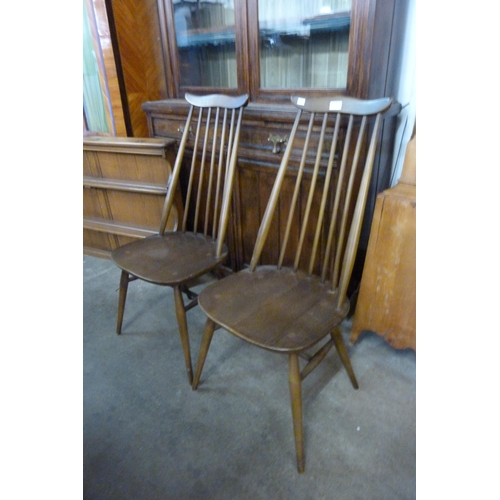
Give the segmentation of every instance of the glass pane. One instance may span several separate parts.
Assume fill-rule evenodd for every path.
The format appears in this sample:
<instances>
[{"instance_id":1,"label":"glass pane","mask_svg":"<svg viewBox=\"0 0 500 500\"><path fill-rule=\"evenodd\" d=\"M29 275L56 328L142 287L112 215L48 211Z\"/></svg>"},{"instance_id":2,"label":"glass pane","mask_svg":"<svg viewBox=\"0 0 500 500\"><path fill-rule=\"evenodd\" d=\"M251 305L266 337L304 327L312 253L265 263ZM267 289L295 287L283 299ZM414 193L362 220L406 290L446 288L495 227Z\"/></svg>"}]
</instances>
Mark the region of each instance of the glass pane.
<instances>
[{"instance_id":1,"label":"glass pane","mask_svg":"<svg viewBox=\"0 0 500 500\"><path fill-rule=\"evenodd\" d=\"M237 88L234 17L234 0L203 0L178 1L174 0L174 18L180 65L181 86L201 86Z\"/></svg>"},{"instance_id":2,"label":"glass pane","mask_svg":"<svg viewBox=\"0 0 500 500\"><path fill-rule=\"evenodd\" d=\"M348 50L351 7L351 0L259 0L259 23L261 87L269 89L306 88L332 88L341 89L347 86Z\"/></svg>"}]
</instances>

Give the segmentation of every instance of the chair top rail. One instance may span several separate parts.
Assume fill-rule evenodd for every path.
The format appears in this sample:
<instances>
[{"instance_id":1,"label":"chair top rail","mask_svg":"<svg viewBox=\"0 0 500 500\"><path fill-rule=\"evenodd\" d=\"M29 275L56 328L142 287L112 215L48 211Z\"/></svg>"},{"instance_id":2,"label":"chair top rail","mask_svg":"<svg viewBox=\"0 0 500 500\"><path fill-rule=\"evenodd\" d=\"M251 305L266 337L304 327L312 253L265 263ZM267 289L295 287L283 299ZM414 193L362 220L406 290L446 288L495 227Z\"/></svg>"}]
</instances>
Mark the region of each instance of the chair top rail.
<instances>
[{"instance_id":1,"label":"chair top rail","mask_svg":"<svg viewBox=\"0 0 500 500\"><path fill-rule=\"evenodd\" d=\"M248 94L244 94L237 96L233 96L218 94L205 95L201 96L189 93L185 93L185 100L192 105L197 107L208 108L212 107L217 108L217 107L231 109L236 109L246 105L249 98Z\"/></svg>"},{"instance_id":2,"label":"chair top rail","mask_svg":"<svg viewBox=\"0 0 500 500\"><path fill-rule=\"evenodd\" d=\"M333 112L339 112L345 114L349 114L361 116L368 115L372 115L385 112L389 109L394 99L387 97L369 100L363 100L344 96L320 97L310 97L292 96L290 101L298 108L310 112L318 112L322 113Z\"/></svg>"}]
</instances>

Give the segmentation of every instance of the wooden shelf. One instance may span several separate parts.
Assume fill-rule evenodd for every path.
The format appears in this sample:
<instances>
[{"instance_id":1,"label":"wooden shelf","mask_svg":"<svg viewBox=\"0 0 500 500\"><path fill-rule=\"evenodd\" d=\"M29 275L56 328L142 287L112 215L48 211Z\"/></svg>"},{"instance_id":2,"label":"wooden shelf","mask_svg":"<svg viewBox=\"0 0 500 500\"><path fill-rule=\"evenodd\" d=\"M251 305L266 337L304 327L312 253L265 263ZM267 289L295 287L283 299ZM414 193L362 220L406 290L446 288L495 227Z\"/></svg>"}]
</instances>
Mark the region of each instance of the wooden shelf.
<instances>
[{"instance_id":1,"label":"wooden shelf","mask_svg":"<svg viewBox=\"0 0 500 500\"><path fill-rule=\"evenodd\" d=\"M111 257L110 252L108 251L101 250L93 247L89 247L84 245L83 250L83 254L105 259L110 259Z\"/></svg>"},{"instance_id":2,"label":"wooden shelf","mask_svg":"<svg viewBox=\"0 0 500 500\"><path fill-rule=\"evenodd\" d=\"M175 158L175 140L162 138L124 138L95 136L83 138L83 250L85 254L108 258L112 250L129 242L155 234L158 230L164 201L171 172L171 166ZM182 213L182 205L179 197L166 229L175 229L178 219L178 213Z\"/></svg>"},{"instance_id":3,"label":"wooden shelf","mask_svg":"<svg viewBox=\"0 0 500 500\"><path fill-rule=\"evenodd\" d=\"M131 192L142 193L147 193L161 195L166 195L167 191L167 187L143 182L133 181L128 181L116 179L96 178L95 177L83 176L83 186L87 188L108 189Z\"/></svg>"},{"instance_id":4,"label":"wooden shelf","mask_svg":"<svg viewBox=\"0 0 500 500\"><path fill-rule=\"evenodd\" d=\"M116 221L112 221L105 219L94 217L83 217L83 228L99 232L107 233L120 236L125 236L138 239L153 235L153 234L157 233L157 228L150 228L133 225Z\"/></svg>"},{"instance_id":5,"label":"wooden shelf","mask_svg":"<svg viewBox=\"0 0 500 500\"><path fill-rule=\"evenodd\" d=\"M147 155L165 157L167 149L174 144L174 141L167 141L155 138L140 138L97 136L86 136L83 141L83 151L119 153L130 154L138 153L142 156Z\"/></svg>"},{"instance_id":6,"label":"wooden shelf","mask_svg":"<svg viewBox=\"0 0 500 500\"><path fill-rule=\"evenodd\" d=\"M343 13L317 16L313 18L306 19L301 22L289 23L284 24L277 27L268 28L263 24L258 35L262 38L270 36L285 35L294 36L303 36L304 29L310 34L329 33L350 28L351 20L350 12L341 12ZM182 34L178 34L177 39L177 44L179 48L184 48L208 45L234 44L236 39L234 26L224 26L220 27L189 30Z\"/></svg>"}]
</instances>

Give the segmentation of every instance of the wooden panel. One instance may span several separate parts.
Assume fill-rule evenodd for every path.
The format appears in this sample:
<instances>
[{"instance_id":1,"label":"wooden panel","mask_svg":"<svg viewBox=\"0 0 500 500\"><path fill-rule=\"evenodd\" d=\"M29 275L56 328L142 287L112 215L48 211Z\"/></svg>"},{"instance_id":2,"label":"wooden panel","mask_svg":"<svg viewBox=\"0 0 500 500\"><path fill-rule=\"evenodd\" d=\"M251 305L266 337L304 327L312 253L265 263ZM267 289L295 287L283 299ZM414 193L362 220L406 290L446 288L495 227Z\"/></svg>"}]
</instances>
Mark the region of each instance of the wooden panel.
<instances>
[{"instance_id":1,"label":"wooden panel","mask_svg":"<svg viewBox=\"0 0 500 500\"><path fill-rule=\"evenodd\" d=\"M131 237L127 237L104 232L102 230L102 225L99 230L95 230L88 228L84 228L83 233L83 242L84 254L95 256L101 258L110 259L110 249L113 249L135 240L138 236Z\"/></svg>"},{"instance_id":2,"label":"wooden panel","mask_svg":"<svg viewBox=\"0 0 500 500\"><path fill-rule=\"evenodd\" d=\"M351 334L351 343L355 343L363 329L377 333L395 348L411 348L416 351L416 187L411 185L399 184L397 186L382 193L378 196L361 284Z\"/></svg>"},{"instance_id":3,"label":"wooden panel","mask_svg":"<svg viewBox=\"0 0 500 500\"><path fill-rule=\"evenodd\" d=\"M241 238L240 245L242 249L242 260L241 264L250 262L253 248L257 235L262 214L261 210L262 204L260 201L260 173L241 165L239 172L239 184L238 189L240 206L239 209L240 216Z\"/></svg>"},{"instance_id":4,"label":"wooden panel","mask_svg":"<svg viewBox=\"0 0 500 500\"><path fill-rule=\"evenodd\" d=\"M94 231L84 228L83 233L83 246L85 254L109 258L109 249L115 247L117 243L113 235L98 231Z\"/></svg>"},{"instance_id":5,"label":"wooden panel","mask_svg":"<svg viewBox=\"0 0 500 500\"><path fill-rule=\"evenodd\" d=\"M144 226L157 231L159 227L162 209L165 195L159 196L146 193L141 193L108 189L107 194L112 220L127 222L135 226Z\"/></svg>"},{"instance_id":6,"label":"wooden panel","mask_svg":"<svg viewBox=\"0 0 500 500\"><path fill-rule=\"evenodd\" d=\"M241 209L247 211L250 219L256 219L259 226L266 209L272 190L276 176L272 169L260 172L259 177L259 207L246 206ZM279 235L283 232L280 229L280 214L278 205L278 213L273 219L269 233L269 237L262 252L261 259L261 264L275 263L278 259L280 247ZM249 250L253 249L256 240L254 240ZM241 230L245 231L244 226ZM260 217L256 216L260 213Z\"/></svg>"},{"instance_id":7,"label":"wooden panel","mask_svg":"<svg viewBox=\"0 0 500 500\"><path fill-rule=\"evenodd\" d=\"M107 198L103 190L90 189L84 187L83 193L84 215L89 217L106 219L111 217L108 203L107 202Z\"/></svg>"},{"instance_id":8,"label":"wooden panel","mask_svg":"<svg viewBox=\"0 0 500 500\"><path fill-rule=\"evenodd\" d=\"M168 173L163 167L166 160L161 157L157 157L133 155L120 153L98 152L88 152L89 157L92 155L97 156L100 168L99 173L103 179L119 179L125 181L136 181L148 184L166 186L168 179Z\"/></svg>"},{"instance_id":9,"label":"wooden panel","mask_svg":"<svg viewBox=\"0 0 500 500\"><path fill-rule=\"evenodd\" d=\"M83 205L84 253L107 257L111 250L128 242L154 234L158 232L169 177L171 173L171 165L175 158L174 141L169 139L141 139L106 137L87 137L83 143ZM183 206L179 197L167 227L172 230L176 225Z\"/></svg>"}]
</instances>

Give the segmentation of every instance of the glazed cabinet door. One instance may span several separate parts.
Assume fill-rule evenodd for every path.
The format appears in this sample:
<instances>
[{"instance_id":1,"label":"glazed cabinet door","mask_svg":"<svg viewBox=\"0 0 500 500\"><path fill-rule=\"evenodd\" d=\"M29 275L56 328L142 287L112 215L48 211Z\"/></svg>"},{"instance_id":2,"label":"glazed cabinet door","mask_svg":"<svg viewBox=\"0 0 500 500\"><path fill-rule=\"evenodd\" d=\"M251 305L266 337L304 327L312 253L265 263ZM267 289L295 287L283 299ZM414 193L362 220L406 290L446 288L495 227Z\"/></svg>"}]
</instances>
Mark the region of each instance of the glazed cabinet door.
<instances>
[{"instance_id":1,"label":"glazed cabinet door","mask_svg":"<svg viewBox=\"0 0 500 500\"><path fill-rule=\"evenodd\" d=\"M244 0L159 0L159 11L163 45L168 64L171 69L171 85L174 98L183 96L186 91L195 91L206 93L211 91L236 94L245 92L245 83L243 77L245 73L244 65L246 60L246 5Z\"/></svg>"},{"instance_id":2,"label":"glazed cabinet door","mask_svg":"<svg viewBox=\"0 0 500 500\"><path fill-rule=\"evenodd\" d=\"M250 53L254 56L251 61L251 86L252 94L261 98L272 98L279 94L288 95L292 92L321 93L327 91L345 92L347 84L350 27L351 23L351 0L275 0L271 2L267 0L250 0L248 21Z\"/></svg>"},{"instance_id":3,"label":"glazed cabinet door","mask_svg":"<svg viewBox=\"0 0 500 500\"><path fill-rule=\"evenodd\" d=\"M210 90L234 93L249 93L252 99L286 98L293 92L299 91L311 93L345 92L347 88L349 61L352 0L160 0L160 23L162 27L164 50L171 68L173 97L182 97L186 91L206 92Z\"/></svg>"}]
</instances>

